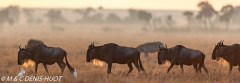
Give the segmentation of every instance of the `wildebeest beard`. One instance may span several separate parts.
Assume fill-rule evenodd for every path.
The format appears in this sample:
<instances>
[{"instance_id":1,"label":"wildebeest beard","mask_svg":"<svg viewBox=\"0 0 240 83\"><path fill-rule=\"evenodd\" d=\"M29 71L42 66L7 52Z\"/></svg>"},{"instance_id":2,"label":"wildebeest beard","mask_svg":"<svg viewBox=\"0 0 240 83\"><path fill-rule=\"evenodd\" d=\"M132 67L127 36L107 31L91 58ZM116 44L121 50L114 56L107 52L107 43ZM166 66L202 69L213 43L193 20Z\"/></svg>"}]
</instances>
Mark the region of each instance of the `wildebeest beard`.
<instances>
[{"instance_id":1,"label":"wildebeest beard","mask_svg":"<svg viewBox=\"0 0 240 83\"><path fill-rule=\"evenodd\" d=\"M35 62L33 60L29 59L25 59L23 65L21 66L24 66L26 68L29 66L33 67L35 64Z\"/></svg>"},{"instance_id":2,"label":"wildebeest beard","mask_svg":"<svg viewBox=\"0 0 240 83\"><path fill-rule=\"evenodd\" d=\"M94 64L94 65L102 67L104 65L103 61L96 59L94 59L90 61Z\"/></svg>"}]
</instances>

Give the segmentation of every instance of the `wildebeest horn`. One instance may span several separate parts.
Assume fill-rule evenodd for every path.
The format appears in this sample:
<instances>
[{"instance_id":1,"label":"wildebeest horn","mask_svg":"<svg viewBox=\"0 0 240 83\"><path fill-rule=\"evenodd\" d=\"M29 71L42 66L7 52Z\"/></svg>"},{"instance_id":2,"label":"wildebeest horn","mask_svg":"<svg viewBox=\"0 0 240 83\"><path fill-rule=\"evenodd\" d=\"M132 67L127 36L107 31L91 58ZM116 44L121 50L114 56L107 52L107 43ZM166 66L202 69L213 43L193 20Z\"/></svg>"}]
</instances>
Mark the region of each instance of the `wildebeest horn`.
<instances>
[{"instance_id":1,"label":"wildebeest horn","mask_svg":"<svg viewBox=\"0 0 240 83\"><path fill-rule=\"evenodd\" d=\"M91 45L91 47L94 47L94 42L92 42Z\"/></svg>"},{"instance_id":2,"label":"wildebeest horn","mask_svg":"<svg viewBox=\"0 0 240 83\"><path fill-rule=\"evenodd\" d=\"M20 44L19 49L22 49Z\"/></svg>"},{"instance_id":3,"label":"wildebeest horn","mask_svg":"<svg viewBox=\"0 0 240 83\"><path fill-rule=\"evenodd\" d=\"M220 43L220 45L223 45L223 41L225 40L221 40Z\"/></svg>"}]
</instances>

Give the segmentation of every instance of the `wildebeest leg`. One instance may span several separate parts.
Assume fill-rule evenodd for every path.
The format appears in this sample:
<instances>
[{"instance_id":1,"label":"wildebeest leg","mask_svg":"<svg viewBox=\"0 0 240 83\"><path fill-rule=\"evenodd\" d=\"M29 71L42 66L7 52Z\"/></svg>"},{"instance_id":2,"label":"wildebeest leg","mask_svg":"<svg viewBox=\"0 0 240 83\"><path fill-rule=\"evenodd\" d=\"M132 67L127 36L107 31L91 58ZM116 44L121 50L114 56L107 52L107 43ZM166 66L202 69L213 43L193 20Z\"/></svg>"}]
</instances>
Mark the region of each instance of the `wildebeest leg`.
<instances>
[{"instance_id":1,"label":"wildebeest leg","mask_svg":"<svg viewBox=\"0 0 240 83\"><path fill-rule=\"evenodd\" d=\"M46 64L43 64L44 67L46 72L49 74Z\"/></svg>"},{"instance_id":2,"label":"wildebeest leg","mask_svg":"<svg viewBox=\"0 0 240 83\"><path fill-rule=\"evenodd\" d=\"M209 75L208 72L207 68L205 66L203 62L202 67L207 74Z\"/></svg>"},{"instance_id":3,"label":"wildebeest leg","mask_svg":"<svg viewBox=\"0 0 240 83\"><path fill-rule=\"evenodd\" d=\"M133 61L133 62L135 66L138 70L139 74L140 72L140 67L138 63L138 60L137 60Z\"/></svg>"},{"instance_id":4,"label":"wildebeest leg","mask_svg":"<svg viewBox=\"0 0 240 83\"><path fill-rule=\"evenodd\" d=\"M62 61L58 61L57 63L61 69L61 74L63 74L66 64Z\"/></svg>"},{"instance_id":5,"label":"wildebeest leg","mask_svg":"<svg viewBox=\"0 0 240 83\"><path fill-rule=\"evenodd\" d=\"M140 67L138 63L138 60L134 60L133 62L139 73L140 76Z\"/></svg>"},{"instance_id":6,"label":"wildebeest leg","mask_svg":"<svg viewBox=\"0 0 240 83\"><path fill-rule=\"evenodd\" d=\"M36 64L35 67L35 77L37 73L38 64Z\"/></svg>"},{"instance_id":7,"label":"wildebeest leg","mask_svg":"<svg viewBox=\"0 0 240 83\"><path fill-rule=\"evenodd\" d=\"M193 66L195 70L195 72L198 72L197 68L197 64L199 63L193 62Z\"/></svg>"},{"instance_id":8,"label":"wildebeest leg","mask_svg":"<svg viewBox=\"0 0 240 83\"><path fill-rule=\"evenodd\" d=\"M129 72L125 75L127 75L133 70L132 63L127 63L127 64L129 68Z\"/></svg>"},{"instance_id":9,"label":"wildebeest leg","mask_svg":"<svg viewBox=\"0 0 240 83\"><path fill-rule=\"evenodd\" d=\"M233 60L234 62L234 57L232 56L231 55L230 60L229 65L230 63L229 67L230 65L229 74L231 74L232 68L234 63Z\"/></svg>"},{"instance_id":10,"label":"wildebeest leg","mask_svg":"<svg viewBox=\"0 0 240 83\"><path fill-rule=\"evenodd\" d=\"M169 73L169 72L174 65L174 64L171 63L170 67L168 68L167 73Z\"/></svg>"},{"instance_id":11,"label":"wildebeest leg","mask_svg":"<svg viewBox=\"0 0 240 83\"><path fill-rule=\"evenodd\" d=\"M202 64L200 62L197 68L197 70L201 73ZM204 68L204 70L205 70L205 69Z\"/></svg>"},{"instance_id":12,"label":"wildebeest leg","mask_svg":"<svg viewBox=\"0 0 240 83\"><path fill-rule=\"evenodd\" d=\"M201 74L202 71L201 70L203 64L202 63L201 61L199 64L198 62L197 72L198 70Z\"/></svg>"},{"instance_id":13,"label":"wildebeest leg","mask_svg":"<svg viewBox=\"0 0 240 83\"><path fill-rule=\"evenodd\" d=\"M234 64L230 62L230 66L229 73L230 75L232 70L233 65Z\"/></svg>"},{"instance_id":14,"label":"wildebeest leg","mask_svg":"<svg viewBox=\"0 0 240 83\"><path fill-rule=\"evenodd\" d=\"M182 75L184 72L183 68L183 64L180 64L181 71Z\"/></svg>"},{"instance_id":15,"label":"wildebeest leg","mask_svg":"<svg viewBox=\"0 0 240 83\"><path fill-rule=\"evenodd\" d=\"M108 63L108 70L107 71L108 75L111 74L113 73L111 73L112 63Z\"/></svg>"}]
</instances>

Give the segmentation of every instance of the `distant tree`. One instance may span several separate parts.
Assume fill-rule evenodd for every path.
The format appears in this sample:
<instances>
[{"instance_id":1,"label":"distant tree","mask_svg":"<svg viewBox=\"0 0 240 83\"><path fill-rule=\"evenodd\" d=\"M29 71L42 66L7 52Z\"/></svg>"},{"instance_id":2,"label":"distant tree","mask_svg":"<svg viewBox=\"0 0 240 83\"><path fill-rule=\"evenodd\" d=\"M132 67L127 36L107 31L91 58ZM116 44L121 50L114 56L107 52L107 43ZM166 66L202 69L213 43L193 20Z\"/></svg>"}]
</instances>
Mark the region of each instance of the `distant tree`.
<instances>
[{"instance_id":1,"label":"distant tree","mask_svg":"<svg viewBox=\"0 0 240 83\"><path fill-rule=\"evenodd\" d=\"M203 1L197 4L199 5L197 5L201 10L197 16L197 19L199 19L203 21L206 29L207 29L207 24L208 22L211 26L211 19L215 13L217 15L218 14L214 9L211 4L210 5L207 1Z\"/></svg>"},{"instance_id":2,"label":"distant tree","mask_svg":"<svg viewBox=\"0 0 240 83\"><path fill-rule=\"evenodd\" d=\"M173 23L174 25L174 20L172 19L172 15L167 15L167 19L166 22L169 28L172 28Z\"/></svg>"},{"instance_id":3,"label":"distant tree","mask_svg":"<svg viewBox=\"0 0 240 83\"><path fill-rule=\"evenodd\" d=\"M98 7L99 10L103 10L103 7L101 6Z\"/></svg>"},{"instance_id":4,"label":"distant tree","mask_svg":"<svg viewBox=\"0 0 240 83\"><path fill-rule=\"evenodd\" d=\"M4 9L0 11L0 28L1 30L3 28L3 24L7 22L11 25L14 23L13 19L11 18L10 17L9 11L6 9Z\"/></svg>"},{"instance_id":5,"label":"distant tree","mask_svg":"<svg viewBox=\"0 0 240 83\"><path fill-rule=\"evenodd\" d=\"M25 8L24 10L23 8L23 12L26 18L27 18L27 22L29 23L33 23L34 19L33 16L34 10L32 9Z\"/></svg>"},{"instance_id":6,"label":"distant tree","mask_svg":"<svg viewBox=\"0 0 240 83\"><path fill-rule=\"evenodd\" d=\"M103 19L103 14L101 13L98 13L94 14L94 15L90 17L88 21L91 22L96 23L100 23L104 22Z\"/></svg>"},{"instance_id":7,"label":"distant tree","mask_svg":"<svg viewBox=\"0 0 240 83\"><path fill-rule=\"evenodd\" d=\"M156 29L158 26L157 25L162 23L162 18L160 17L156 17L152 19L153 25Z\"/></svg>"},{"instance_id":8,"label":"distant tree","mask_svg":"<svg viewBox=\"0 0 240 83\"><path fill-rule=\"evenodd\" d=\"M236 23L240 23L240 6L236 6L234 9L233 15L231 19L232 19L232 22Z\"/></svg>"},{"instance_id":9,"label":"distant tree","mask_svg":"<svg viewBox=\"0 0 240 83\"><path fill-rule=\"evenodd\" d=\"M61 11L52 9L48 11L47 14L43 15L48 18L50 23L51 23L52 28L53 28L55 27L55 23L70 23L62 16Z\"/></svg>"},{"instance_id":10,"label":"distant tree","mask_svg":"<svg viewBox=\"0 0 240 83\"><path fill-rule=\"evenodd\" d=\"M113 23L117 22L120 22L121 20L121 18L117 15L113 13L111 13L106 17L106 21L109 22L115 22Z\"/></svg>"},{"instance_id":11,"label":"distant tree","mask_svg":"<svg viewBox=\"0 0 240 83\"><path fill-rule=\"evenodd\" d=\"M225 22L226 24L226 29L230 28L229 27L229 23L234 11L234 7L231 5L226 5L222 7L221 12L223 12L223 14L224 15L220 16L220 20L221 22Z\"/></svg>"},{"instance_id":12,"label":"distant tree","mask_svg":"<svg viewBox=\"0 0 240 83\"><path fill-rule=\"evenodd\" d=\"M138 19L144 21L145 21L145 27L149 24L150 26L150 19L152 18L152 14L146 11L140 10L138 13Z\"/></svg>"},{"instance_id":13,"label":"distant tree","mask_svg":"<svg viewBox=\"0 0 240 83\"><path fill-rule=\"evenodd\" d=\"M13 22L12 23L12 24L17 23L19 22L20 14L20 10L19 6L15 6L11 5L12 6L8 6L6 9L9 13L9 18L11 18Z\"/></svg>"},{"instance_id":14,"label":"distant tree","mask_svg":"<svg viewBox=\"0 0 240 83\"><path fill-rule=\"evenodd\" d=\"M193 17L193 12L189 11L187 11L183 12L183 15L186 16L187 22L188 20L187 28L189 28L190 23Z\"/></svg>"},{"instance_id":15,"label":"distant tree","mask_svg":"<svg viewBox=\"0 0 240 83\"><path fill-rule=\"evenodd\" d=\"M128 9L129 16L125 18L126 23L127 22L132 22L130 23L137 22L138 22L138 11L134 9Z\"/></svg>"},{"instance_id":16,"label":"distant tree","mask_svg":"<svg viewBox=\"0 0 240 83\"><path fill-rule=\"evenodd\" d=\"M31 23L29 24L34 23L42 23L42 19L40 18L35 19L34 16L34 14L35 10L33 9L28 8L24 8L23 10L22 8L23 13L25 16L27 20L26 19L27 23Z\"/></svg>"},{"instance_id":17,"label":"distant tree","mask_svg":"<svg viewBox=\"0 0 240 83\"><path fill-rule=\"evenodd\" d=\"M83 9L78 9L74 10L74 12L80 14L82 17L81 21L82 20L87 21L91 18L90 13L94 11L95 10L91 7L88 7L88 8L81 10Z\"/></svg>"}]
</instances>

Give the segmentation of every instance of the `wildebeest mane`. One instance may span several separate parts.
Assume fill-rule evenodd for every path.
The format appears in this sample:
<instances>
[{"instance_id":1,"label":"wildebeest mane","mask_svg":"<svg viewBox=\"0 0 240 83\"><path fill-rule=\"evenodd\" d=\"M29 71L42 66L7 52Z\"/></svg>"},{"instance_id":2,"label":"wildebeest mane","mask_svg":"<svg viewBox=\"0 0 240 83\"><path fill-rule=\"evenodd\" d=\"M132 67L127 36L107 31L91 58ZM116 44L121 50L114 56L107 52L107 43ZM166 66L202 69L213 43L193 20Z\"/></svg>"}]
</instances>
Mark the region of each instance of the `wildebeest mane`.
<instances>
[{"instance_id":1,"label":"wildebeest mane","mask_svg":"<svg viewBox=\"0 0 240 83\"><path fill-rule=\"evenodd\" d=\"M166 51L169 51L166 53L170 53L170 57L168 58L172 58L176 56L177 58L178 56L179 55L182 48L187 48L185 46L181 45L177 45L174 47L170 48Z\"/></svg>"},{"instance_id":2,"label":"wildebeest mane","mask_svg":"<svg viewBox=\"0 0 240 83\"><path fill-rule=\"evenodd\" d=\"M105 59L104 58L104 56L107 52L107 47L102 46L98 46L94 48L95 52L97 53L97 57L101 60Z\"/></svg>"}]
</instances>

